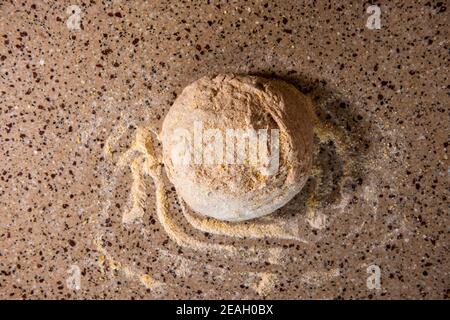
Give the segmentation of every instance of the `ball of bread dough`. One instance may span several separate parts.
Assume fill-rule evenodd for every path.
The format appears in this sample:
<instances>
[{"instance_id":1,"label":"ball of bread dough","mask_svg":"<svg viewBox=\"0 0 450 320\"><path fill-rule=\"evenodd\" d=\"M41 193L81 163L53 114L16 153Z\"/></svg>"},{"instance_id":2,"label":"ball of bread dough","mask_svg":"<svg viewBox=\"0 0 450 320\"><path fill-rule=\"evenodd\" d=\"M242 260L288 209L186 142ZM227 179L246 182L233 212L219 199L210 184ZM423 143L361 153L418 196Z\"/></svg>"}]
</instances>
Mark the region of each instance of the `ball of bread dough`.
<instances>
[{"instance_id":1,"label":"ball of bread dough","mask_svg":"<svg viewBox=\"0 0 450 320\"><path fill-rule=\"evenodd\" d=\"M313 147L313 117L311 100L291 85L283 81L253 76L241 76L229 74L223 74L214 77L206 76L187 86L177 98L164 120L160 137L163 148L163 160L168 177L181 197L193 211L199 214L226 221L242 221L267 215L286 204L301 190L309 176L312 163Z\"/></svg>"}]
</instances>

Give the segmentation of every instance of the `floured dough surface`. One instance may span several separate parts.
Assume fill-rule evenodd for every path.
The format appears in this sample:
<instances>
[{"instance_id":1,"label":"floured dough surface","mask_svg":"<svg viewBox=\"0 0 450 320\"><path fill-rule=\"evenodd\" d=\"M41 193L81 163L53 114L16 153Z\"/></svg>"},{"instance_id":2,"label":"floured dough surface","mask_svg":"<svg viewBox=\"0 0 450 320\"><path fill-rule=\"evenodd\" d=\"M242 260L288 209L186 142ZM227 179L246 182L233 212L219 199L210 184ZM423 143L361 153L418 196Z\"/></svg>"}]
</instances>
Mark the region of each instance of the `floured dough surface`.
<instances>
[{"instance_id":1,"label":"floured dough surface","mask_svg":"<svg viewBox=\"0 0 450 320\"><path fill-rule=\"evenodd\" d=\"M270 213L281 207L294 197L302 188L309 176L312 163L313 149L313 118L311 101L293 86L283 81L252 76L220 75L213 77L204 77L187 86L176 100L165 118L160 136L163 147L163 159L168 176L182 198L196 213L225 221L240 221L260 217ZM266 167L245 159L240 163L229 163L220 160L220 154L215 153L212 161L206 161L206 156L197 161L199 154L205 156L212 146L217 146L215 136L201 135L198 141L199 123L203 134L210 129L221 134L225 148L228 129L245 131L252 128L256 132L261 129L267 129L268 134L267 149L271 152L272 130L278 130L278 164L275 171L268 173ZM190 140L180 136L180 131L189 133ZM180 157L187 155L191 161L179 161ZM236 160L238 150L236 146L233 151ZM252 155L252 150L246 149L246 155ZM226 157L227 150L223 150L223 157Z\"/></svg>"}]
</instances>

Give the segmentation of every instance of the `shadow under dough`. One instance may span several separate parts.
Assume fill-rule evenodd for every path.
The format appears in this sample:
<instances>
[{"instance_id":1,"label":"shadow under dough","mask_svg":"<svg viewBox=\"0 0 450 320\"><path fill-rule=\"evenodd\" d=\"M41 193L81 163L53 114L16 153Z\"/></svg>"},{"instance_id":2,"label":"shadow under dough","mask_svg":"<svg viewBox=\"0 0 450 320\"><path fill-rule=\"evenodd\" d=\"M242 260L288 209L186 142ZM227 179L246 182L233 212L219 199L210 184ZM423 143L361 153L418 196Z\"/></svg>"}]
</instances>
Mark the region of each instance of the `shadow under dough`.
<instances>
[{"instance_id":1,"label":"shadow under dough","mask_svg":"<svg viewBox=\"0 0 450 320\"><path fill-rule=\"evenodd\" d=\"M279 79L294 85L298 90L312 98L315 108L315 113L320 123L324 124L340 133L346 148L346 155L340 155L336 149L336 141L322 142L315 136L317 149L314 159L313 165L319 168L321 172L321 178L319 183L317 177L311 176L302 191L284 206L272 214L281 216L306 213L307 207L306 202L314 192L321 191L315 196L319 206L333 205L340 201L342 193L354 193L358 187L362 185L367 172L364 166L365 160L368 156L371 145L368 136L369 131L373 138L374 131L370 129L370 124L357 111L343 95L330 89L325 80L311 79L301 75L294 71L289 71L285 73L262 72L250 73L250 75ZM351 161L351 167L345 168L345 161Z\"/></svg>"}]
</instances>

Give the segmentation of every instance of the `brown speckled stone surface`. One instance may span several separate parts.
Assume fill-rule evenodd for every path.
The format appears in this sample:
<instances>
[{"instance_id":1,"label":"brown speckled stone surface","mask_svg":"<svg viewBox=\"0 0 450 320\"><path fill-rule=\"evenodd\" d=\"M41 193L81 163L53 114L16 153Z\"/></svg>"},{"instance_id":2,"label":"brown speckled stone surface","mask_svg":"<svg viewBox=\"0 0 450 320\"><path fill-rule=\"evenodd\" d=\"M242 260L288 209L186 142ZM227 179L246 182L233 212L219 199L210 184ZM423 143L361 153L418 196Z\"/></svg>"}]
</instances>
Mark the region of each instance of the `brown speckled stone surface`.
<instances>
[{"instance_id":1,"label":"brown speckled stone surface","mask_svg":"<svg viewBox=\"0 0 450 320\"><path fill-rule=\"evenodd\" d=\"M4 1L0 3L0 297L6 299L193 298L272 298L276 299L343 298L385 299L390 298L448 299L450 289L449 266L449 163L448 159L449 121L449 11L447 1L381 1L381 30L371 30L366 27L368 1L185 1L111 2L81 1ZM323 172L318 213L327 220L324 229L305 223L305 201L314 186L313 178L300 195L272 217L296 226L305 242L271 239L255 240L213 235L196 230L184 220L173 188L168 187L172 216L187 234L204 243L227 244L239 248L257 247L261 254L256 257L226 257L218 252L203 252L175 244L155 215L153 188L149 179L144 219L124 226L120 218L127 205L131 182L130 169L115 166L118 156L129 147L136 127L144 125L158 131L166 112L183 87L202 76L220 73L256 74L285 79L315 99L319 117L341 129L350 148L345 156L338 155L333 142L322 143L316 159ZM381 271L381 289L367 288L368 266L377 265ZM68 28L67 19L77 12L66 11L71 4L80 8L80 29ZM344 167L352 158L355 165L342 184ZM79 287L70 284L79 271Z\"/></svg>"}]
</instances>

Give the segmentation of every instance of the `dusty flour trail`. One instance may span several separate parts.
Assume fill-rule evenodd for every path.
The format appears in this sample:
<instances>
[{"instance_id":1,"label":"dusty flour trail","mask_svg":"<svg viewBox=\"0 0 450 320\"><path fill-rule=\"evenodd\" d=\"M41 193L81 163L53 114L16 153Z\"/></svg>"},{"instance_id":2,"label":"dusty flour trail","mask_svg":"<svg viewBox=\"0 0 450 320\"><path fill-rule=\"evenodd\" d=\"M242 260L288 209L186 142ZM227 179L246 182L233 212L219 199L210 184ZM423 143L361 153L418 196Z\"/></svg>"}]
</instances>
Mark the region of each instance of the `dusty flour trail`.
<instances>
[{"instance_id":1,"label":"dusty flour trail","mask_svg":"<svg viewBox=\"0 0 450 320\"><path fill-rule=\"evenodd\" d=\"M270 249L258 249L254 247L246 248L242 248L230 245L217 244L198 240L188 234L174 221L169 209L169 204L166 192L166 188L162 174L162 163L157 160L153 147L153 143L150 132L143 128L138 128L136 133L135 140L130 150L123 155L119 160L119 165L122 166L126 163L130 166L133 177L133 181L130 192L130 197L132 208L123 216L123 223L129 222L137 218L142 218L144 210L143 205L144 204L145 188L143 181L143 175L145 174L151 177L155 186L156 204L156 209L157 217L169 237L179 245L187 248L204 251L209 251L227 255L233 255L240 254L254 261L260 261L261 257L272 257ZM260 225L257 223L219 223L211 219L206 219L198 218L186 213L189 222L199 230L228 236L258 238L264 237L264 231L267 231L267 237L278 237L284 239L298 239L288 233L279 224L272 224ZM129 159L131 153L137 151L140 155L133 160Z\"/></svg>"},{"instance_id":2,"label":"dusty flour trail","mask_svg":"<svg viewBox=\"0 0 450 320\"><path fill-rule=\"evenodd\" d=\"M164 177L162 161L155 151L152 131L144 126L137 128L133 134L134 138L130 147L118 157L115 166L119 171L129 168L131 175L131 182L129 186L129 208L122 211L122 222L124 226L138 223L145 219L148 193L152 189L155 196L156 217L168 237L181 247L211 255L217 255L251 263L266 263L273 268L282 268L288 257L288 253L283 245L273 246L241 246L234 241L230 243L217 242L213 239L203 240L189 233L175 218L176 213L171 208L167 193L167 188ZM225 222L197 215L188 208L181 198L177 195L181 210L187 224L195 230L232 239L271 239L308 245L312 242L300 235L298 220L269 217L244 222ZM312 229L321 230L331 223L332 218L320 209L321 201L318 196L321 192L323 170L317 165L312 175L315 185L306 202L306 213L301 219ZM106 246L97 240L96 244L103 264L107 262L127 277L135 279L152 291L160 291L172 285L156 279L150 274L137 271L133 267L117 262ZM316 120L314 133L321 143L333 142L338 155L344 159L343 177L339 183L343 185L352 165L352 161L341 133L333 127ZM242 271L228 271L252 280L248 285L259 295L267 295L276 287L278 276L274 271L259 271L251 269ZM196 268L195 261L183 258L177 254L165 254L161 261L172 264L179 264L182 258L183 271L176 269L179 277L187 276L193 273ZM328 271L309 270L300 278L307 282L313 278L315 283L321 283L320 279L325 281L339 275L339 270ZM121 125L116 133L108 138L103 151L108 158L113 159L112 152L114 145L126 131ZM343 212L348 202L348 196L340 184L340 200L332 207ZM213 267L211 272L225 278L224 269ZM153 189L145 177L150 177L153 184ZM143 233L150 233L143 228Z\"/></svg>"}]
</instances>

